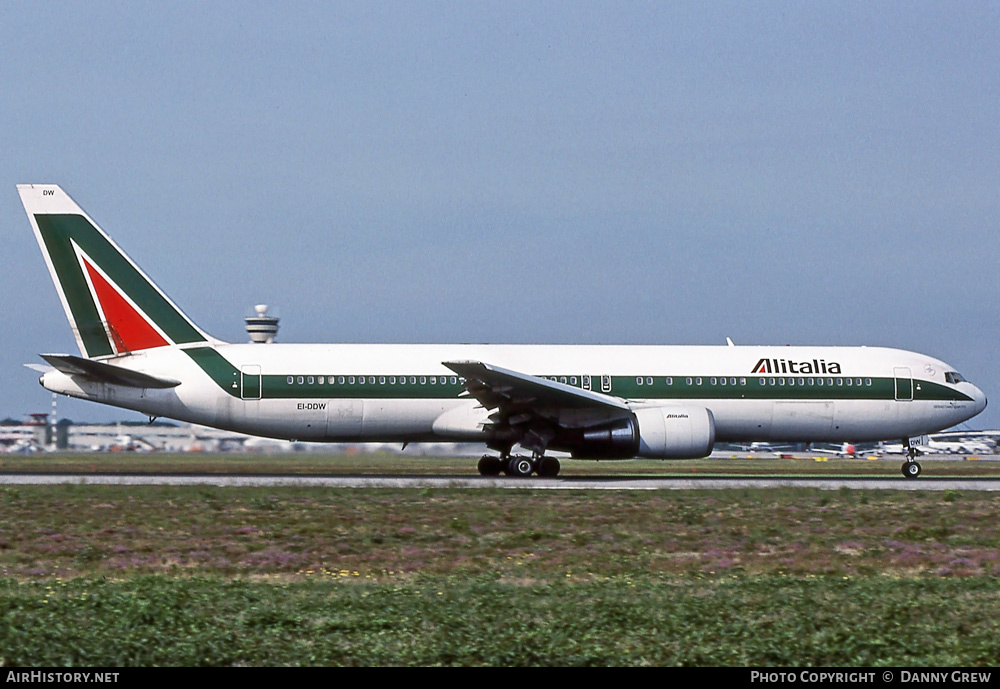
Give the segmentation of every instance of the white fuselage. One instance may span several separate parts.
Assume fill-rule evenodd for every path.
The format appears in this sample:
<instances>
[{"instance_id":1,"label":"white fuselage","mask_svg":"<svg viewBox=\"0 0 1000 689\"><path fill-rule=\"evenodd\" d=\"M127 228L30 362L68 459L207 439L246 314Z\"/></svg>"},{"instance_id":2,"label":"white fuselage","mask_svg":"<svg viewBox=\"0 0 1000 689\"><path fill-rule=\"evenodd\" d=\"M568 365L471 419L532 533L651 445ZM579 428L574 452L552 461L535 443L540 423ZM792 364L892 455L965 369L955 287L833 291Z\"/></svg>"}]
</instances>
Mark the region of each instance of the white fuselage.
<instances>
[{"instance_id":1,"label":"white fuselage","mask_svg":"<svg viewBox=\"0 0 1000 689\"><path fill-rule=\"evenodd\" d=\"M40 381L48 390L141 412L255 435L307 441L484 441L489 412L463 393L460 379L442 361L480 361L625 400L630 407L683 405L708 408L714 417L716 441L803 441L854 442L905 438L953 426L979 413L986 405L985 395L971 383L945 380L951 367L936 359L904 350L861 347L510 345L403 345L217 344L181 347L165 347L105 360L115 365L183 382L174 388L150 389L99 383L57 371L46 373Z\"/></svg>"}]
</instances>

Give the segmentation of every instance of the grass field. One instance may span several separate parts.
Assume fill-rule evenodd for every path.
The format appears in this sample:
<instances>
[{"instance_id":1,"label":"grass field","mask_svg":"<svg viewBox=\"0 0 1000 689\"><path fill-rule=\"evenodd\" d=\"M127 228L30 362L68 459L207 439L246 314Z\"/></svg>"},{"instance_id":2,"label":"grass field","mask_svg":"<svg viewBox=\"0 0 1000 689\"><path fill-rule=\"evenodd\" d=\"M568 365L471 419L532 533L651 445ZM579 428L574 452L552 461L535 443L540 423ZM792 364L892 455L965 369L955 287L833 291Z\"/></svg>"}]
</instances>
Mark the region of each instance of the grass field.
<instances>
[{"instance_id":1,"label":"grass field","mask_svg":"<svg viewBox=\"0 0 1000 689\"><path fill-rule=\"evenodd\" d=\"M790 489L637 492L405 489L138 487L66 485L0 487L0 665L462 664L507 665L994 665L1000 654L1000 534L995 527L996 497L985 493Z\"/></svg>"},{"instance_id":2,"label":"grass field","mask_svg":"<svg viewBox=\"0 0 1000 689\"><path fill-rule=\"evenodd\" d=\"M315 475L357 474L398 475L477 475L476 458L462 457L441 458L389 453L334 455L310 452L278 454L230 453L109 453L0 454L0 472L146 473L270 474ZM901 456L873 460L862 458L840 458L821 455L794 457L742 454L730 456L714 456L708 459L659 461L651 460L605 461L563 460L560 476L657 476L725 475L880 476L900 478ZM1000 477L1000 458L957 458L921 460L925 477Z\"/></svg>"}]
</instances>

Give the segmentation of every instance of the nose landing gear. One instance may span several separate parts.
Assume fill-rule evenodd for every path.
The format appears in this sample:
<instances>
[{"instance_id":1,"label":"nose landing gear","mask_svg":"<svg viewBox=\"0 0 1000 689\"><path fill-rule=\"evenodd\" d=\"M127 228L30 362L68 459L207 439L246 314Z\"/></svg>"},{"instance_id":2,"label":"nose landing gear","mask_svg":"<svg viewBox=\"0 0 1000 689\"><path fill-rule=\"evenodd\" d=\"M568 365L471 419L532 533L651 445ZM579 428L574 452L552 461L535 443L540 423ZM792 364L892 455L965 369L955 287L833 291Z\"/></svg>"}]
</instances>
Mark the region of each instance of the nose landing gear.
<instances>
[{"instance_id":1,"label":"nose landing gear","mask_svg":"<svg viewBox=\"0 0 1000 689\"><path fill-rule=\"evenodd\" d=\"M902 442L906 452L907 458L901 468L901 472L904 477L911 479L919 477L922 472L922 467L915 459L917 452L915 448L911 446L909 438L904 438Z\"/></svg>"}]
</instances>

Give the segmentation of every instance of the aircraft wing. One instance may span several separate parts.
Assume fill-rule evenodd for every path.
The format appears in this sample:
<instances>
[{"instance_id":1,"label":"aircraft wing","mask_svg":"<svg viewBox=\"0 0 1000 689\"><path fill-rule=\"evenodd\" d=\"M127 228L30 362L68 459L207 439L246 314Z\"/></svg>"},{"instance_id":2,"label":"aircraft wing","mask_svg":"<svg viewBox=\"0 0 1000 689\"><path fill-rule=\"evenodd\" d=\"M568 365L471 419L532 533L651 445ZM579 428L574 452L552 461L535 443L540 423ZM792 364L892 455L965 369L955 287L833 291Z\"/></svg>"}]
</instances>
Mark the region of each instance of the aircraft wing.
<instances>
[{"instance_id":1,"label":"aircraft wing","mask_svg":"<svg viewBox=\"0 0 1000 689\"><path fill-rule=\"evenodd\" d=\"M442 364L464 378L464 387L468 395L474 397L484 408L497 411L489 417L495 424L513 426L543 419L567 427L583 427L631 415L631 409L622 399L478 361L449 361Z\"/></svg>"},{"instance_id":2,"label":"aircraft wing","mask_svg":"<svg viewBox=\"0 0 1000 689\"><path fill-rule=\"evenodd\" d=\"M137 388L168 388L180 385L180 381L157 377L122 367L93 360L78 356L58 354L44 354L40 356L55 368L65 374L82 376L96 381Z\"/></svg>"}]
</instances>

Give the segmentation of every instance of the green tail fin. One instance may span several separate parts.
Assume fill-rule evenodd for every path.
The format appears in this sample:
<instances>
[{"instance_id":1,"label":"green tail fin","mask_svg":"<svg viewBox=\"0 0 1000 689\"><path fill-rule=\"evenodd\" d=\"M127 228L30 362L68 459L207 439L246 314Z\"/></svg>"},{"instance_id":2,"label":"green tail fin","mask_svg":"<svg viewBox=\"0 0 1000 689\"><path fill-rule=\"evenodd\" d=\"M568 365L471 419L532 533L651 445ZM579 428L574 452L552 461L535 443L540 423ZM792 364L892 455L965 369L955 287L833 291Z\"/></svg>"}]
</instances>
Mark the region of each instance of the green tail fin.
<instances>
[{"instance_id":1,"label":"green tail fin","mask_svg":"<svg viewBox=\"0 0 1000 689\"><path fill-rule=\"evenodd\" d=\"M18 185L19 193L82 354L87 358L117 355L164 346L215 341L193 323L83 211L61 188L55 185Z\"/></svg>"}]
</instances>

